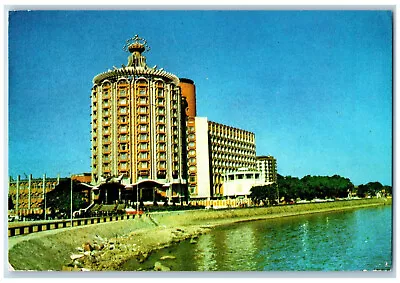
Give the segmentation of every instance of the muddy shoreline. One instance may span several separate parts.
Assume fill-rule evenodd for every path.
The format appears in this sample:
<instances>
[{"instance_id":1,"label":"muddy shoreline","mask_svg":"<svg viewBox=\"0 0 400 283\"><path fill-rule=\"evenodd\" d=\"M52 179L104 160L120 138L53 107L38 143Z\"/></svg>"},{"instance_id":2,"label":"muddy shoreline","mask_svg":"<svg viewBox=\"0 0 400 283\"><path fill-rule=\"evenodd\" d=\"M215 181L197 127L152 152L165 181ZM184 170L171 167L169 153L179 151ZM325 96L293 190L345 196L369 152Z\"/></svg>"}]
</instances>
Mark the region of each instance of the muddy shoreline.
<instances>
[{"instance_id":1,"label":"muddy shoreline","mask_svg":"<svg viewBox=\"0 0 400 283\"><path fill-rule=\"evenodd\" d=\"M145 214L140 218L80 227L37 233L9 238L9 262L15 270L110 271L121 271L125 262L135 260L135 270L144 270L140 267L154 251L166 248L185 240L189 240L195 244L197 236L207 233L215 226L226 225L239 222L261 220L307 214L393 204L391 199L365 199L359 200L272 207L267 208L261 207L240 209L181 211ZM169 271L163 264L163 258L154 265L154 270Z\"/></svg>"}]
</instances>

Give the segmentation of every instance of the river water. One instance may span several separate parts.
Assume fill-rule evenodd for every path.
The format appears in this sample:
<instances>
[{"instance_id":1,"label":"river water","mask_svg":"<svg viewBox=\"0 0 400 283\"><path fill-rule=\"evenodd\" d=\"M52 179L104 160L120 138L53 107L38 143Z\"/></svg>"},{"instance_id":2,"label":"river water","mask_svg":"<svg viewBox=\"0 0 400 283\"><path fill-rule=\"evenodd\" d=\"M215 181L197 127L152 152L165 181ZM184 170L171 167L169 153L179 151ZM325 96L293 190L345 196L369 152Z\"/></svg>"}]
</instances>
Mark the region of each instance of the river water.
<instances>
[{"instance_id":1,"label":"river water","mask_svg":"<svg viewBox=\"0 0 400 283\"><path fill-rule=\"evenodd\" d=\"M374 208L364 208L347 211L334 212L239 223L216 228L210 233L200 236L195 244L186 241L172 247L153 253L142 266L143 270L150 270L156 261L160 261L161 256L172 255L177 259L162 260L162 263L173 271L335 271L390 270L392 266L392 206L382 206ZM124 266L124 270L132 270L129 262Z\"/></svg>"}]
</instances>

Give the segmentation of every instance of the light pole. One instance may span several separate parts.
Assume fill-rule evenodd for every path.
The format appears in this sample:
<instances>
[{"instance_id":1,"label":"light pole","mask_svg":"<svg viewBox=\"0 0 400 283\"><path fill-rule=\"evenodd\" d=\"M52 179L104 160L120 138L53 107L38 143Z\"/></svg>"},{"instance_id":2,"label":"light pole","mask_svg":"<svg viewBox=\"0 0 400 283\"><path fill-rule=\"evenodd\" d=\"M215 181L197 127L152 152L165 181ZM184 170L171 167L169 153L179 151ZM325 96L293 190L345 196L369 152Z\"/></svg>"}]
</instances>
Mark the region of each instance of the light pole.
<instances>
[{"instance_id":1,"label":"light pole","mask_svg":"<svg viewBox=\"0 0 400 283\"><path fill-rule=\"evenodd\" d=\"M138 181L136 185L137 187L137 196L136 209L136 213L138 216L139 210L139 186Z\"/></svg>"},{"instance_id":2,"label":"light pole","mask_svg":"<svg viewBox=\"0 0 400 283\"><path fill-rule=\"evenodd\" d=\"M46 183L45 185L46 174L44 174L43 177L43 183L42 181L43 190L44 206L44 220L48 219L47 218L47 214L46 209L47 211L46 202Z\"/></svg>"},{"instance_id":3,"label":"light pole","mask_svg":"<svg viewBox=\"0 0 400 283\"><path fill-rule=\"evenodd\" d=\"M71 227L73 226L72 215L73 217L72 212L73 212L72 205L73 204L72 200L73 184L72 178L72 174L71 173L71 177L70 181L71 179L70 192L70 217Z\"/></svg>"}]
</instances>

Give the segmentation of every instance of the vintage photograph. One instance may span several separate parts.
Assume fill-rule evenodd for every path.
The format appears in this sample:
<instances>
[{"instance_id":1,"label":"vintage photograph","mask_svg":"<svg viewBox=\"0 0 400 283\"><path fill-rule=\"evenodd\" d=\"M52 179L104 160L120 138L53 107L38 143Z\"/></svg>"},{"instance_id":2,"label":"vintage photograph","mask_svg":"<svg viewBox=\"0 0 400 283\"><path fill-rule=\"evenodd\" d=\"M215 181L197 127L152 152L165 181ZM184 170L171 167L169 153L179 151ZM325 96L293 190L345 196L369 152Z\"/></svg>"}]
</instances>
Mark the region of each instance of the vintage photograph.
<instances>
[{"instance_id":1,"label":"vintage photograph","mask_svg":"<svg viewBox=\"0 0 400 283\"><path fill-rule=\"evenodd\" d=\"M8 11L7 45L8 67L6 77L8 118L7 208L6 263L11 274L62 272L63 276L81 272L116 271L136 276L189 271L196 276L209 272L246 272L268 277L271 272L313 272L322 276L356 274L385 277L393 276L393 209L392 205L393 155L393 10L356 7L349 9L137 9L37 9L12 9Z\"/></svg>"}]
</instances>

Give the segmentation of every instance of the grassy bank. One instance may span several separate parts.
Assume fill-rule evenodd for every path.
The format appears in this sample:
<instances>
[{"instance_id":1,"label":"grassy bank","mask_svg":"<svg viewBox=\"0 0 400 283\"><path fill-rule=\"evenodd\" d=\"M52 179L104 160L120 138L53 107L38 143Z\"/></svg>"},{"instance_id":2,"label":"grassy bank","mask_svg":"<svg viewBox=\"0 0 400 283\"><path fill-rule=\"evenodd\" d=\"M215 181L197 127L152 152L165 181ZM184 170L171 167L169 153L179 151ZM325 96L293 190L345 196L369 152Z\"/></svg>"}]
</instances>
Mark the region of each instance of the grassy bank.
<instances>
[{"instance_id":1,"label":"grassy bank","mask_svg":"<svg viewBox=\"0 0 400 283\"><path fill-rule=\"evenodd\" d=\"M323 212L391 204L391 199L364 199L360 200L307 204L271 207L267 208L262 207L238 209L210 210L182 211L153 213L133 220L126 220L79 227L48 231L22 236L13 237L9 239L9 262L17 270L82 270L82 268L90 270L118 270L125 261L131 258L136 258L139 264L144 261L153 250L160 249L185 239L195 239L198 234L206 233L214 226L237 222Z\"/></svg>"}]
</instances>

